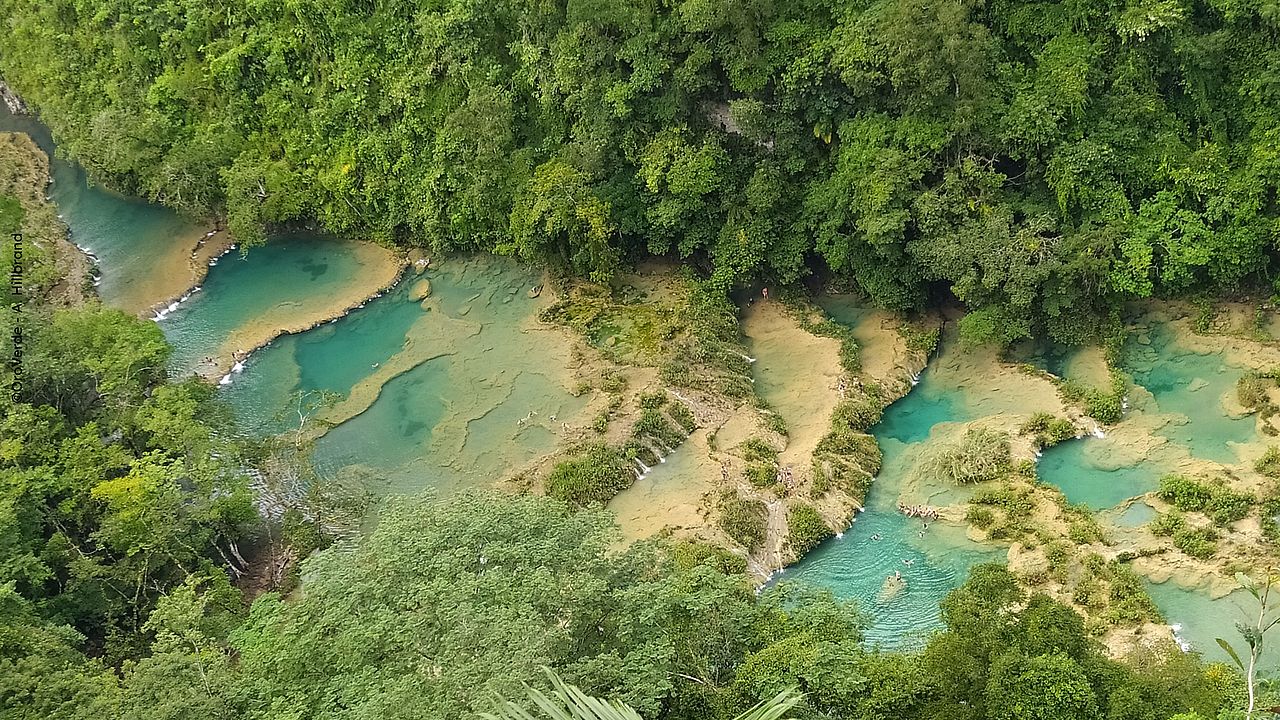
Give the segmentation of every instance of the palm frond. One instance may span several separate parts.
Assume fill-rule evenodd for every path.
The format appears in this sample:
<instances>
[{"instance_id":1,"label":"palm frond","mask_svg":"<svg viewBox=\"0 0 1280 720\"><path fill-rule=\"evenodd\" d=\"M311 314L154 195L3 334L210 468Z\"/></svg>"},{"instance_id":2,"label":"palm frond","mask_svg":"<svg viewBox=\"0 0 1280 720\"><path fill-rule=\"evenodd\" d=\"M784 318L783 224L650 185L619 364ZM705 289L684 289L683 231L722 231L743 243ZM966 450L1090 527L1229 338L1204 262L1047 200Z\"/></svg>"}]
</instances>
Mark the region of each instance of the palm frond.
<instances>
[{"instance_id":1,"label":"palm frond","mask_svg":"<svg viewBox=\"0 0 1280 720\"><path fill-rule=\"evenodd\" d=\"M801 701L804 696L794 689L787 689L770 699L762 701L750 709L738 716L734 720L780 720Z\"/></svg>"},{"instance_id":2,"label":"palm frond","mask_svg":"<svg viewBox=\"0 0 1280 720\"><path fill-rule=\"evenodd\" d=\"M543 668L553 686L550 694L527 687L527 700L540 713L535 715L523 706L512 701L504 701L499 707L497 713L481 713L483 720L643 720L635 710L620 701L609 701L591 696L576 687L565 682L552 670ZM734 720L782 720L783 716L800 702L803 696L793 689L787 689L770 699L762 701L739 716Z\"/></svg>"},{"instance_id":3,"label":"palm frond","mask_svg":"<svg viewBox=\"0 0 1280 720\"><path fill-rule=\"evenodd\" d=\"M643 720L635 710L618 701L612 702L588 695L578 688L566 683L555 673L548 669L546 673L553 687L550 694L531 688L527 689L528 702L541 711L541 715L534 715L517 703L508 700L499 707L497 714L484 713L480 716L486 720L583 720Z\"/></svg>"}]
</instances>

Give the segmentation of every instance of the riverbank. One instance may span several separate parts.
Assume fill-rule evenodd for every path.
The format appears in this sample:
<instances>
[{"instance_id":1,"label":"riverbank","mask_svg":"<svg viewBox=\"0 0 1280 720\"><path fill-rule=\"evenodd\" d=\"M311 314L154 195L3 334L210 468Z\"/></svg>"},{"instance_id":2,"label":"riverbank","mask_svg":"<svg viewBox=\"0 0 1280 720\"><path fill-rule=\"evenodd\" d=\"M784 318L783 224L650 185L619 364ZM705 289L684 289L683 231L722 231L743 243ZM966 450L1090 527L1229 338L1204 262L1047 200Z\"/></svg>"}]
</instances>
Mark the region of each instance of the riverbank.
<instances>
[{"instance_id":1,"label":"riverbank","mask_svg":"<svg viewBox=\"0 0 1280 720\"><path fill-rule=\"evenodd\" d=\"M301 333L345 316L371 299L384 293L398 282L409 263L404 257L379 245L366 242L352 242L343 247L343 252L350 254L350 270L340 281L328 283L324 295L302 299L282 296L280 300L268 300L265 306L250 316L238 319L211 348L212 352L204 357L195 359L190 369L206 379L230 383L232 373L251 355L283 335ZM254 262L252 249L246 258L227 256L221 262ZM208 242L209 252L215 252L219 244ZM211 302L207 291L200 299L203 304ZM317 267L316 272L325 272L324 267ZM266 272L268 268L259 268L259 272Z\"/></svg>"},{"instance_id":2,"label":"riverbank","mask_svg":"<svg viewBox=\"0 0 1280 720\"><path fill-rule=\"evenodd\" d=\"M912 347L902 320L878 312L858 327L856 340L837 333L822 310L804 299L749 300L742 309L707 304L697 286L656 261L618 280L611 288L582 282L567 285L544 316L575 331L578 382L595 389L587 411L596 415L592 437L620 451L634 466L635 481L608 501L628 538L663 536L726 548L744 558L750 572L761 582L799 558L816 540L846 530L862 505L864 483L878 468L873 442L863 429L835 419L842 404L867 409L874 417L911 387L911 379L924 365L928 347ZM867 365L858 362L858 345L873 348ZM689 428L677 429L679 415L688 413ZM671 434L652 431L665 423Z\"/></svg>"},{"instance_id":3,"label":"riverbank","mask_svg":"<svg viewBox=\"0 0 1280 720\"><path fill-rule=\"evenodd\" d=\"M206 278L210 270L224 256L237 249L238 245L225 230L194 231L179 237L155 257L155 266L152 272L123 286L111 303L132 314L162 320L192 295Z\"/></svg>"},{"instance_id":4,"label":"riverbank","mask_svg":"<svg viewBox=\"0 0 1280 720\"><path fill-rule=\"evenodd\" d=\"M91 259L70 241L66 227L59 219L55 205L46 198L46 190L51 181L49 158L27 134L0 131L0 196L15 198L21 210L22 218L18 227L25 245L23 249L24 273L22 279L25 293L46 298L55 305L76 306L83 304L92 294L90 278L93 270Z\"/></svg>"}]
</instances>

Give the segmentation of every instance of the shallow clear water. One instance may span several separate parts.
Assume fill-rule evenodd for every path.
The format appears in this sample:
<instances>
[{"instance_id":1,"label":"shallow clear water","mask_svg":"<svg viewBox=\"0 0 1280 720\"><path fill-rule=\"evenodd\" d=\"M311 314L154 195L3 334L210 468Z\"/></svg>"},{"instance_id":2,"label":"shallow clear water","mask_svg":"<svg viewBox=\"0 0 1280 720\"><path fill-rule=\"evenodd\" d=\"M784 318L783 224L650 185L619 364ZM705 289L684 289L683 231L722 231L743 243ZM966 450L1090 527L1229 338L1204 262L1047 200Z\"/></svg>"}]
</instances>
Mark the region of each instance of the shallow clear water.
<instances>
[{"instance_id":1,"label":"shallow clear water","mask_svg":"<svg viewBox=\"0 0 1280 720\"><path fill-rule=\"evenodd\" d=\"M424 304L410 298L417 279L410 279L347 316L303 334L284 337L254 355L224 393L246 426L257 431L280 430L297 424L275 414L296 392L323 390L347 397L354 392L367 394L368 408L329 431L316 443L315 460L322 469L335 473L348 464L364 466L387 478L393 491L407 492L469 484L487 484L554 449L566 432L563 425L587 400L573 397L563 381L569 353L556 336L538 336L555 330L539 326L534 315L543 302L526 297L527 290L539 281L536 272L499 258L451 259L429 274L433 293ZM369 379L391 371L380 389Z\"/></svg>"},{"instance_id":2,"label":"shallow clear water","mask_svg":"<svg viewBox=\"0 0 1280 720\"><path fill-rule=\"evenodd\" d=\"M1136 528L1148 524L1158 516L1156 510L1144 502L1136 501L1115 516L1114 521L1118 526L1128 528Z\"/></svg>"},{"instance_id":3,"label":"shallow clear water","mask_svg":"<svg viewBox=\"0 0 1280 720\"><path fill-rule=\"evenodd\" d=\"M102 275L96 291L106 304L116 304L119 300L132 307L161 256L172 251L174 243L189 244L202 233L198 226L165 207L114 193L99 186L90 186L80 165L56 157L50 130L31 116L14 116L0 103L0 130L28 133L50 157L52 184L48 192L57 204L59 214L70 229L72 241L98 258Z\"/></svg>"},{"instance_id":4,"label":"shallow clear water","mask_svg":"<svg viewBox=\"0 0 1280 720\"><path fill-rule=\"evenodd\" d=\"M1106 454L1106 439L1087 438L1070 440L1045 450L1037 466L1038 476L1044 481L1057 486L1071 503L1085 505L1094 510L1101 510L1113 507L1131 498L1156 489L1162 472L1158 463L1142 462L1129 466L1113 467L1101 460Z\"/></svg>"},{"instance_id":5,"label":"shallow clear water","mask_svg":"<svg viewBox=\"0 0 1280 720\"><path fill-rule=\"evenodd\" d=\"M315 235L298 234L279 237L244 254L233 252L221 257L210 271L201 288L160 323L174 349L173 366L179 371L193 369L207 356L218 356L220 351L247 350L252 348L223 348L224 344L233 332L273 312L291 307L300 308L317 298L324 298L347 285L361 265L351 243ZM353 346L359 338L349 338Z\"/></svg>"},{"instance_id":6,"label":"shallow clear water","mask_svg":"<svg viewBox=\"0 0 1280 720\"><path fill-rule=\"evenodd\" d=\"M1171 328L1163 324L1153 324L1146 335L1150 343L1131 341L1126 350L1125 367L1132 372L1134 381L1151 393L1160 413L1179 416L1158 433L1189 450L1193 456L1213 461L1230 463L1239 461L1233 445L1250 441L1255 437L1255 419L1251 416L1233 418L1227 415L1222 405L1224 398L1234 395L1237 381L1244 373L1243 369L1228 365L1221 354L1199 354L1186 349L1176 342Z\"/></svg>"},{"instance_id":7,"label":"shallow clear water","mask_svg":"<svg viewBox=\"0 0 1280 720\"><path fill-rule=\"evenodd\" d=\"M1234 445L1249 442L1256 437L1254 417L1229 417L1222 402L1234 394L1236 382L1245 371L1227 364L1221 354L1198 354L1181 347L1169 325L1156 323L1137 335L1147 342L1131 341L1125 351L1125 369L1132 373L1134 383L1151 395L1149 401L1138 401L1142 391L1130 394L1136 399L1132 412L1168 415L1170 421L1156 431L1175 447L1159 449L1143 461L1124 466L1115 463L1106 438L1068 441L1046 451L1038 466L1040 479L1060 487L1069 500L1097 509L1111 508L1128 499L1157 489L1160 478L1174 468L1167 458L1181 448L1194 457L1225 463L1239 462Z\"/></svg>"},{"instance_id":8,"label":"shallow clear water","mask_svg":"<svg viewBox=\"0 0 1280 720\"><path fill-rule=\"evenodd\" d=\"M1246 646L1235 626L1237 622L1252 623L1257 619L1257 601L1242 589L1218 599L1212 599L1207 591L1185 588L1172 581L1161 583L1146 583L1149 593L1165 615L1168 623L1175 627L1176 636L1193 650L1199 652L1208 660L1226 663L1234 666L1228 655L1215 641L1219 638L1227 640L1237 652L1244 653ZM1264 652L1260 660L1262 670L1270 674L1280 670L1280 651L1272 644L1264 646Z\"/></svg>"},{"instance_id":9,"label":"shallow clear water","mask_svg":"<svg viewBox=\"0 0 1280 720\"><path fill-rule=\"evenodd\" d=\"M866 508L842 537L828 541L778 577L778 581L795 582L827 589L838 597L855 600L871 619L864 632L869 643L886 647L909 647L921 644L929 634L941 627L939 601L963 582L968 568L976 563L1001 560L1005 551L984 547L965 538L963 529L934 522L925 531L921 520L908 518L896 509L913 456L937 425L967 420L953 394L937 383L933 370L927 370L911 393L888 408L881 423L873 429L884 456L882 469L868 494ZM900 571L907 582L905 591L886 601L881 596L886 577Z\"/></svg>"}]
</instances>

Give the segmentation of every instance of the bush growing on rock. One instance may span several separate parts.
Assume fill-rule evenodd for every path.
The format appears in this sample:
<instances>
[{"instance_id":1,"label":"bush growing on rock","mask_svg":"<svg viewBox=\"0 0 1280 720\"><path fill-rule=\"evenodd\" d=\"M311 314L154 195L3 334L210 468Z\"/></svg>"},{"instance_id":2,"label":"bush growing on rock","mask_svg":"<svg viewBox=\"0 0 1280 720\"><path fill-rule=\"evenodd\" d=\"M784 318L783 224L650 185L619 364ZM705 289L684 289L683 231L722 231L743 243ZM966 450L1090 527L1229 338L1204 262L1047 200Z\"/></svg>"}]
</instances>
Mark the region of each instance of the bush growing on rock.
<instances>
[{"instance_id":1,"label":"bush growing on rock","mask_svg":"<svg viewBox=\"0 0 1280 720\"><path fill-rule=\"evenodd\" d=\"M1254 466L1255 471L1267 477L1274 479L1280 479L1280 447L1270 445Z\"/></svg>"},{"instance_id":2,"label":"bush growing on rock","mask_svg":"<svg viewBox=\"0 0 1280 720\"><path fill-rule=\"evenodd\" d=\"M969 428L958 441L938 447L932 455L922 462L922 471L951 481L957 484L974 484L997 479L1006 475L1011 470L1011 453L1009 436L1005 433L987 428Z\"/></svg>"},{"instance_id":3,"label":"bush growing on rock","mask_svg":"<svg viewBox=\"0 0 1280 720\"><path fill-rule=\"evenodd\" d=\"M1020 434L1032 436L1036 445L1042 448L1051 447L1061 442L1075 437L1078 431L1069 419L1056 417L1050 413L1041 412L1034 415L1018 429Z\"/></svg>"},{"instance_id":4,"label":"bush growing on rock","mask_svg":"<svg viewBox=\"0 0 1280 720\"><path fill-rule=\"evenodd\" d=\"M741 449L742 458L750 462L776 462L779 452L776 448L760 438L752 437L743 442Z\"/></svg>"},{"instance_id":5,"label":"bush growing on rock","mask_svg":"<svg viewBox=\"0 0 1280 720\"><path fill-rule=\"evenodd\" d=\"M1184 516L1179 512L1175 510L1158 515L1149 525L1149 529L1154 535L1161 536L1170 536L1186 527L1186 521Z\"/></svg>"},{"instance_id":6,"label":"bush growing on rock","mask_svg":"<svg viewBox=\"0 0 1280 720\"><path fill-rule=\"evenodd\" d=\"M549 475L547 482L547 495L580 506L605 503L622 490L630 486L636 477L631 465L620 452L601 443L597 443L589 446L576 456L558 463Z\"/></svg>"},{"instance_id":7,"label":"bush growing on rock","mask_svg":"<svg viewBox=\"0 0 1280 720\"><path fill-rule=\"evenodd\" d=\"M1207 559L1216 554L1218 534L1211 528L1185 528L1173 533L1173 543L1175 547L1190 556L1201 559Z\"/></svg>"},{"instance_id":8,"label":"bush growing on rock","mask_svg":"<svg viewBox=\"0 0 1280 720\"><path fill-rule=\"evenodd\" d=\"M804 555L825 540L833 536L833 532L821 515L813 506L801 503L792 506L788 514L788 538L792 548L798 556Z\"/></svg>"},{"instance_id":9,"label":"bush growing on rock","mask_svg":"<svg viewBox=\"0 0 1280 720\"><path fill-rule=\"evenodd\" d=\"M667 407L667 412L671 419L676 422L685 433L692 433L697 427L697 422L695 417L691 410L683 402L672 402Z\"/></svg>"},{"instance_id":10,"label":"bush growing on rock","mask_svg":"<svg viewBox=\"0 0 1280 720\"><path fill-rule=\"evenodd\" d=\"M868 430L880 421L883 411L882 403L879 399L870 395L863 395L858 397L846 399L840 402L832 413L832 429L846 429L861 433Z\"/></svg>"},{"instance_id":11,"label":"bush growing on rock","mask_svg":"<svg viewBox=\"0 0 1280 720\"><path fill-rule=\"evenodd\" d=\"M1218 525L1226 525L1246 517L1258 500L1251 494L1232 491L1223 484L1210 485L1182 475L1169 475L1162 479L1158 494L1160 498L1172 504L1180 510L1190 512L1200 512L1208 516Z\"/></svg>"},{"instance_id":12,"label":"bush growing on rock","mask_svg":"<svg viewBox=\"0 0 1280 720\"><path fill-rule=\"evenodd\" d=\"M995 519L994 515L990 509L979 506L970 506L966 512L965 521L980 529L987 529L994 523Z\"/></svg>"},{"instance_id":13,"label":"bush growing on rock","mask_svg":"<svg viewBox=\"0 0 1280 720\"><path fill-rule=\"evenodd\" d=\"M734 493L724 493L718 507L719 511L718 524L726 534L749 551L756 549L764 542L766 535L766 523L768 512L766 504L760 500L740 497Z\"/></svg>"}]
</instances>

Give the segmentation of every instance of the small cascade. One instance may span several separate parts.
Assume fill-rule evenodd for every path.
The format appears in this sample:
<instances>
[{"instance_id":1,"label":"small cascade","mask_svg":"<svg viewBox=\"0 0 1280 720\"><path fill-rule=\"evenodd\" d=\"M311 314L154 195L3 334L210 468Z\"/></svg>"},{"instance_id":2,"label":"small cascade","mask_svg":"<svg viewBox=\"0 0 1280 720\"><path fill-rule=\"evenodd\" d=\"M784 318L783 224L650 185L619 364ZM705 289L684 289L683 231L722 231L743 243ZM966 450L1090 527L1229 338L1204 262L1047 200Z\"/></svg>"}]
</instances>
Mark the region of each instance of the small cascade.
<instances>
[{"instance_id":1,"label":"small cascade","mask_svg":"<svg viewBox=\"0 0 1280 720\"><path fill-rule=\"evenodd\" d=\"M653 469L646 465L638 456L632 459L638 465L639 469L638 479L642 479Z\"/></svg>"}]
</instances>

